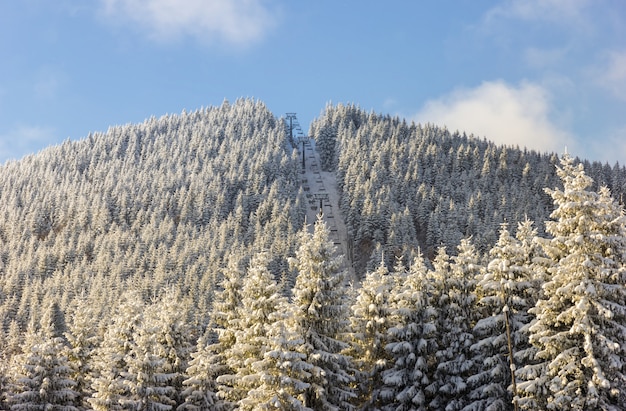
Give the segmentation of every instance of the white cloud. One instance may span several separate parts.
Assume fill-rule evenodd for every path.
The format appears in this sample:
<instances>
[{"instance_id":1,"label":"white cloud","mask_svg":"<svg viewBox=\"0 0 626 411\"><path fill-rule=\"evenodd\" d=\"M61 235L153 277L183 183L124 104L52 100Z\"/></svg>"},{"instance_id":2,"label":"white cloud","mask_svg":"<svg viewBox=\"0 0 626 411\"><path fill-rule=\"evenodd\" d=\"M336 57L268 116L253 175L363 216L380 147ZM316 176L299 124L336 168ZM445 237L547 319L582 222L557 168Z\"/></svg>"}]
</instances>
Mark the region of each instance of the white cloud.
<instances>
[{"instance_id":1,"label":"white cloud","mask_svg":"<svg viewBox=\"0 0 626 411\"><path fill-rule=\"evenodd\" d=\"M116 22L120 21L138 25L141 29L146 30L151 38L160 41L171 41L186 36L192 36L203 42L212 42L216 40L220 40L230 44L242 46L258 41L276 22L276 10L272 10L266 6L262 0L101 0L104 15Z\"/></svg>"},{"instance_id":2,"label":"white cloud","mask_svg":"<svg viewBox=\"0 0 626 411\"><path fill-rule=\"evenodd\" d=\"M464 131L468 134L472 133L478 137L484 137L498 144L517 145L540 151L553 151L561 154L566 147L575 155L576 145L573 138L550 121L549 116L550 109L548 92L540 86L529 83L523 83L516 88L501 81L485 82L474 89L458 89L447 95L435 100L428 101L419 113L414 116L414 120L423 123L428 122L446 126L451 130Z\"/></svg>"},{"instance_id":3,"label":"white cloud","mask_svg":"<svg viewBox=\"0 0 626 411\"><path fill-rule=\"evenodd\" d=\"M0 135L0 164L8 160L21 158L27 154L37 152L47 146L54 144L56 137L52 128L36 126L20 126L12 130Z\"/></svg>"},{"instance_id":4,"label":"white cloud","mask_svg":"<svg viewBox=\"0 0 626 411\"><path fill-rule=\"evenodd\" d=\"M606 53L603 63L594 70L592 70L594 76L597 83L609 90L614 96L622 100L626 101L626 50L620 51L611 51Z\"/></svg>"}]
</instances>

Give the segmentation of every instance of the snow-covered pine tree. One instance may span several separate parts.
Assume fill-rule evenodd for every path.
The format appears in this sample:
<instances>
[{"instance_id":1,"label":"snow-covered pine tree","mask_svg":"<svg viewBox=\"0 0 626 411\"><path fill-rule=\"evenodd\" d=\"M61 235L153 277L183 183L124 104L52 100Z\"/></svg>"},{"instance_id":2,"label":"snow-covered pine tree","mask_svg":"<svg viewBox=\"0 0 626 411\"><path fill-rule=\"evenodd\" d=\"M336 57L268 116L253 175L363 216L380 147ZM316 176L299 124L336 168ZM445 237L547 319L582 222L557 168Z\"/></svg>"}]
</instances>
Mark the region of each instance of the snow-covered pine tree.
<instances>
[{"instance_id":1,"label":"snow-covered pine tree","mask_svg":"<svg viewBox=\"0 0 626 411\"><path fill-rule=\"evenodd\" d=\"M125 379L123 373L128 371L128 364L135 338L142 324L145 305L141 296L137 291L131 290L122 295L122 301L106 330L101 344L95 353L93 365L94 375L92 383L93 395L87 400L95 411L108 411L125 409L121 401L129 397L129 387L124 383Z\"/></svg>"},{"instance_id":2,"label":"snow-covered pine tree","mask_svg":"<svg viewBox=\"0 0 626 411\"><path fill-rule=\"evenodd\" d=\"M448 274L438 273L437 279L443 277L437 308L441 312L438 328L440 339L440 344L436 355L438 363L435 379L438 385L439 397L438 406L448 411L460 410L468 404L468 390L467 380L475 371L476 360L469 349L474 343L473 331L476 302L475 287L476 277L481 268L478 262L477 252L469 239L463 239L458 247L458 255L453 257Z\"/></svg>"},{"instance_id":3,"label":"snow-covered pine tree","mask_svg":"<svg viewBox=\"0 0 626 411\"><path fill-rule=\"evenodd\" d=\"M407 273L395 270L398 281L391 293L394 326L388 330L388 343L385 348L391 358L391 367L382 372L383 385L380 390L384 410L403 411L413 410L418 411L428 410L432 397L425 389L430 385L436 366L435 353L437 349L436 332L436 321L437 313L430 303L434 290L428 278L428 270L420 253L414 260Z\"/></svg>"},{"instance_id":4,"label":"snow-covered pine tree","mask_svg":"<svg viewBox=\"0 0 626 411\"><path fill-rule=\"evenodd\" d=\"M173 378L170 383L174 391L174 400L177 406L185 402L182 396L183 382L186 378L185 374L193 349L192 339L197 335L197 331L190 320L189 311L189 302L179 295L179 291L172 288L167 290L160 299L153 303L147 311L147 320L154 323L154 331L156 342L154 354L165 360L163 372L167 374L172 374Z\"/></svg>"},{"instance_id":5,"label":"snow-covered pine tree","mask_svg":"<svg viewBox=\"0 0 626 411\"><path fill-rule=\"evenodd\" d=\"M356 301L352 306L351 329L351 353L358 369L356 387L357 397L354 404L361 409L376 409L381 406L380 395L380 389L382 385L382 372L387 368L390 357L386 350L388 329L393 326L391 320L390 297L394 282L393 275L389 273L383 258L381 258L378 268L372 272L368 272L357 293Z\"/></svg>"},{"instance_id":6,"label":"snow-covered pine tree","mask_svg":"<svg viewBox=\"0 0 626 411\"><path fill-rule=\"evenodd\" d=\"M302 345L303 339L294 332L292 305L279 307L273 315L274 318L268 329L268 348L262 359L253 363L252 368L256 373L249 378L255 378L259 385L248 392L247 396L239 404L239 410L267 410L312 411L312 409L305 406L303 402L303 394L310 384L303 382L310 377L313 366L306 361L306 355L297 351Z\"/></svg>"},{"instance_id":7,"label":"snow-covered pine tree","mask_svg":"<svg viewBox=\"0 0 626 411\"><path fill-rule=\"evenodd\" d=\"M165 358L157 353L161 351L157 340L160 326L157 322L155 317L145 316L132 341L129 342L130 350L125 358L126 368L120 372L127 394L118 400L124 409L143 411L170 411L176 403L174 399L176 393L172 383L177 374L169 372L170 367Z\"/></svg>"},{"instance_id":8,"label":"snow-covered pine tree","mask_svg":"<svg viewBox=\"0 0 626 411\"><path fill-rule=\"evenodd\" d=\"M533 286L532 275L528 253L520 242L509 233L508 226L505 222L501 226L499 240L489 252L490 260L486 268L479 276L477 287L480 298L478 302L483 318L479 319L474 328L474 334L477 341L471 348L476 357L482 359L475 374L468 379L471 390L469 406L464 407L466 411L480 411L485 410L502 411L512 409L513 391L511 375L511 354L515 357L515 352L527 348L527 338L520 332L520 328L529 323L528 310L536 303L529 291ZM509 338L509 334L512 353L509 352Z\"/></svg>"},{"instance_id":9,"label":"snow-covered pine tree","mask_svg":"<svg viewBox=\"0 0 626 411\"><path fill-rule=\"evenodd\" d=\"M626 330L626 219L622 208L610 196L607 188L601 188L598 193L588 190L593 180L585 174L582 164L575 166L572 158L565 154L557 171L563 182L564 189L547 190L553 199L555 209L551 216L553 220L546 223L546 231L554 237L545 251L555 264L548 269L549 279L543 286L544 295L530 311L537 317L530 329L530 340L538 349L537 357L544 362L545 373L521 386L535 401L531 406L553 410L587 410L591 409L618 410L626 403L626 377L624 373Z\"/></svg>"},{"instance_id":10,"label":"snow-covered pine tree","mask_svg":"<svg viewBox=\"0 0 626 411\"><path fill-rule=\"evenodd\" d=\"M93 356L101 340L97 332L97 325L98 325L92 304L89 300L82 298L78 298L74 303L67 323L68 331L64 334L69 344L66 353L72 372L72 377L76 383L74 388L77 394L74 404L80 411L89 409L90 406L87 400L92 394L91 381Z\"/></svg>"},{"instance_id":11,"label":"snow-covered pine tree","mask_svg":"<svg viewBox=\"0 0 626 411\"><path fill-rule=\"evenodd\" d=\"M25 338L34 343L27 352L18 356L16 363L20 368L9 393L8 400L12 411L51 410L78 411L73 402L78 395L74 389L75 381L71 378L72 370L64 353L65 349L65 342L60 334L55 328L55 315L59 309L55 302L48 307L41 320L39 328L33 325L29 327L29 332L36 333Z\"/></svg>"},{"instance_id":12,"label":"snow-covered pine tree","mask_svg":"<svg viewBox=\"0 0 626 411\"><path fill-rule=\"evenodd\" d=\"M268 269L269 257L268 252L261 252L254 255L251 261L241 289L241 304L237 322L231 326L234 333L235 341L231 348L224 353L228 366L233 372L229 374L222 375L217 378L218 383L224 386L224 393L230 401L242 404L249 391L259 387L262 382L260 377L252 366L256 362L261 361L271 345L268 332L275 320L275 312L286 305L286 298L281 295L279 287Z\"/></svg>"},{"instance_id":13,"label":"snow-covered pine tree","mask_svg":"<svg viewBox=\"0 0 626 411\"><path fill-rule=\"evenodd\" d=\"M336 164L336 158L337 130L333 127L332 123L328 121L320 127L315 136L315 145L320 157L321 167L322 171L334 171Z\"/></svg>"},{"instance_id":14,"label":"snow-covered pine tree","mask_svg":"<svg viewBox=\"0 0 626 411\"><path fill-rule=\"evenodd\" d=\"M177 407L177 411L225 411L229 409L223 402L218 400L217 395L217 388L215 380L215 366L208 361L215 355L207 348L210 346L209 339L212 332L210 329L198 339L196 346L196 350L191 354L192 358L189 362L186 372L187 379L183 381L183 390L181 396L185 402Z\"/></svg>"},{"instance_id":15,"label":"snow-covered pine tree","mask_svg":"<svg viewBox=\"0 0 626 411\"><path fill-rule=\"evenodd\" d=\"M536 319L530 312L542 295L542 286L546 278L546 270L553 264L543 250L541 243L547 244L549 240L537 237L537 231L530 220L526 220L518 224L516 235L523 257L527 264L524 268L529 274L531 285L524 290L523 299L527 307L528 315L524 317L526 323L511 324L519 330L519 340L515 340L516 346L514 357L518 366L515 373L518 387L517 392L518 405L522 409L533 409L534 398L540 392L534 392L531 396L525 390L518 388L527 382L534 380L544 372L545 364L535 356L538 350L536 346L530 344L529 337L531 333L530 328Z\"/></svg>"},{"instance_id":16,"label":"snow-covered pine tree","mask_svg":"<svg viewBox=\"0 0 626 411\"><path fill-rule=\"evenodd\" d=\"M314 231L311 235L305 226L301 233L300 244L295 258L289 261L299 271L293 293L295 331L305 340L299 350L306 355L306 361L314 366L309 377L304 382L310 384L304 395L304 405L315 410L353 410L350 402L355 396L350 386L353 382L351 371L353 364L352 358L342 353L349 347L344 339L349 327L348 315L349 309L346 303L345 273L341 269L341 257L335 255L335 247L329 239L329 230L320 214L315 224Z\"/></svg>"},{"instance_id":17,"label":"snow-covered pine tree","mask_svg":"<svg viewBox=\"0 0 626 411\"><path fill-rule=\"evenodd\" d=\"M235 343L235 330L233 326L239 322L242 280L243 275L239 267L239 259L231 254L227 259L227 265L223 270L219 288L215 291L213 304L210 316L210 323L205 333L198 341L196 350L193 354L187 370L188 379L184 383L185 388L183 394L185 403L181 405L181 409L224 411L232 409L236 406L227 399L228 386L218 384L216 380L220 376L234 373L227 364L227 354Z\"/></svg>"}]
</instances>

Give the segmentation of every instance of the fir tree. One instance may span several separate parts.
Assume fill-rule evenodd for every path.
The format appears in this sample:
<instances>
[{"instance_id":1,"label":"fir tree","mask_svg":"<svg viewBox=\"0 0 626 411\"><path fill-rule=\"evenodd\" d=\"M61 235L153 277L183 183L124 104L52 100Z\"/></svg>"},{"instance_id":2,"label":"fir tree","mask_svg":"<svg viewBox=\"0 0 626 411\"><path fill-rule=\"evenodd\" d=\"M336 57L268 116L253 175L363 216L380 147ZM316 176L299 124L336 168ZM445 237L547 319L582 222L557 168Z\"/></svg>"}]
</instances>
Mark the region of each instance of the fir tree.
<instances>
[{"instance_id":1,"label":"fir tree","mask_svg":"<svg viewBox=\"0 0 626 411\"><path fill-rule=\"evenodd\" d=\"M441 407L448 411L460 410L468 404L468 389L467 380L475 370L475 360L470 350L474 342L472 331L474 325L475 309L475 279L480 269L476 251L468 239L464 239L458 247L458 255L452 258L452 262L449 266L449 273L439 273L438 278L443 280L437 306L441 313L441 318L439 326L440 344L439 349L436 354L438 365L435 377L438 387L439 395L436 402L430 405ZM441 263L441 268L434 270L439 271L446 266Z\"/></svg>"},{"instance_id":2,"label":"fir tree","mask_svg":"<svg viewBox=\"0 0 626 411\"><path fill-rule=\"evenodd\" d=\"M349 347L343 338L349 327L347 318L348 308L345 301L344 273L341 269L341 258L335 255L335 247L329 239L329 231L320 214L311 235L306 229L301 232L300 244L295 257L291 262L298 272L293 294L295 332L303 338L303 344L298 350L306 355L306 361L312 365L311 374L305 381L309 385L304 394L304 405L315 410L352 410L350 402L355 396L350 386L353 382L350 372L352 365L352 358L341 353Z\"/></svg>"},{"instance_id":3,"label":"fir tree","mask_svg":"<svg viewBox=\"0 0 626 411\"><path fill-rule=\"evenodd\" d=\"M269 329L276 318L276 311L286 305L286 298L280 294L280 289L268 268L268 253L262 252L255 255L252 259L241 289L241 304L237 323L231 325L234 332L235 342L229 350L224 353L227 359L227 364L233 373L219 376L217 381L226 387L224 391L230 401L239 403L246 398L248 392L259 387L262 382L252 365L261 360L270 347Z\"/></svg>"},{"instance_id":4,"label":"fir tree","mask_svg":"<svg viewBox=\"0 0 626 411\"><path fill-rule=\"evenodd\" d=\"M516 365L511 359L519 351L527 348L527 339L521 332L521 328L530 322L528 311L534 304L533 293L528 291L533 287L529 256L519 240L511 236L506 223L502 224L498 241L489 253L491 259L483 273L479 277L477 288L481 297L478 303L483 317L475 324L474 331L477 341L471 348L477 358L482 359L479 369L468 381L472 390L470 397L471 403L465 410L512 410L514 394L511 373L511 364Z\"/></svg>"},{"instance_id":5,"label":"fir tree","mask_svg":"<svg viewBox=\"0 0 626 411\"><path fill-rule=\"evenodd\" d=\"M549 279L543 286L544 295L531 311L537 317L530 329L530 340L538 349L537 358L543 361L543 373L520 387L536 400L528 405L555 410L618 409L626 403L626 381L624 373L624 352L623 343L626 339L626 277L624 263L626 259L626 221L622 208L610 197L607 189L603 188L597 193L589 190L592 180L585 173L582 165L575 166L570 156L564 156L557 171L563 182L564 189L546 190L553 198L555 209L551 216L553 220L546 223L546 229L553 237L545 251L555 264L548 269Z\"/></svg>"},{"instance_id":6,"label":"fir tree","mask_svg":"<svg viewBox=\"0 0 626 411\"><path fill-rule=\"evenodd\" d=\"M374 409L380 406L380 388L382 384L381 373L387 368L390 357L385 349L388 330L392 327L391 316L390 298L394 280L386 266L382 257L379 266L376 270L367 274L360 287L355 302L352 307L352 355L359 370L357 377L357 402L360 409Z\"/></svg>"},{"instance_id":7,"label":"fir tree","mask_svg":"<svg viewBox=\"0 0 626 411\"><path fill-rule=\"evenodd\" d=\"M27 339L34 342L28 352L18 356L19 371L15 382L9 395L9 403L13 411L51 410L64 411L78 411L73 402L78 395L74 389L75 381L71 378L72 370L64 353L65 349L65 343L59 332L55 328L55 314L58 309L56 304L52 304L48 309L42 319L40 329L30 326L30 331L35 333Z\"/></svg>"},{"instance_id":8,"label":"fir tree","mask_svg":"<svg viewBox=\"0 0 626 411\"><path fill-rule=\"evenodd\" d=\"M434 290L428 278L428 272L422 256L418 254L407 273L396 269L398 280L392 292L392 313L395 325L389 329L388 343L385 348L391 359L391 367L382 372L383 386L380 393L384 410L405 411L414 410L419 411L428 410L432 395L426 391L431 384L436 365L435 353L437 349L436 332L436 321L437 313L431 303Z\"/></svg>"}]
</instances>

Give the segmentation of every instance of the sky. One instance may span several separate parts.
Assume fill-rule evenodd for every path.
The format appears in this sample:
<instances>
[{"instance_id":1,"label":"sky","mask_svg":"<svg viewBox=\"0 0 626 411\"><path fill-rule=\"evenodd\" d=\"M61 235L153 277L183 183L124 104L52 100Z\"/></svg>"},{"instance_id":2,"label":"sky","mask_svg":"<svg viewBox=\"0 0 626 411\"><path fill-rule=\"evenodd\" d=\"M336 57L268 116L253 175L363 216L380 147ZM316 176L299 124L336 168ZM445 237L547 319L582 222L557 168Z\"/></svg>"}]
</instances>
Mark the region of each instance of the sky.
<instances>
[{"instance_id":1,"label":"sky","mask_svg":"<svg viewBox=\"0 0 626 411\"><path fill-rule=\"evenodd\" d=\"M626 165L626 3L622 0L387 0L303 1L281 0L0 0L0 162L21 157L67 140L80 140L92 132L105 132L110 126L141 122L149 117L194 110L245 97L261 100L278 117L294 111L305 132L328 103L356 104L364 110L397 116L421 123L432 123L499 143L546 152L567 153L592 160Z\"/></svg>"}]
</instances>

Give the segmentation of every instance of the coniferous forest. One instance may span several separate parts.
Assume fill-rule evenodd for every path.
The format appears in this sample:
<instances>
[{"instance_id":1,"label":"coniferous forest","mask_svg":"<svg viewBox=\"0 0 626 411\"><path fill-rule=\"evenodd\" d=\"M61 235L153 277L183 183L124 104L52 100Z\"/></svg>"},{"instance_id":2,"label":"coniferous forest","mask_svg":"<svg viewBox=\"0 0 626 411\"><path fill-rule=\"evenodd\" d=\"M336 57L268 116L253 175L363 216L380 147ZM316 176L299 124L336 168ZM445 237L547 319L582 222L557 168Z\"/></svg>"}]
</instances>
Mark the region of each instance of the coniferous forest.
<instances>
[{"instance_id":1,"label":"coniferous forest","mask_svg":"<svg viewBox=\"0 0 626 411\"><path fill-rule=\"evenodd\" d=\"M299 148L285 119L270 112L262 102L244 98L231 103L110 128L0 166L0 410L147 410L395 410L626 410L626 218L621 198L626 190L626 168L558 154L497 145L467 133L365 111L354 105L328 105L309 128L322 171L334 177L340 207L334 214L346 224L339 249L323 214L310 219L313 200L304 179Z\"/></svg>"}]
</instances>

